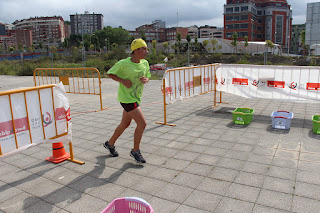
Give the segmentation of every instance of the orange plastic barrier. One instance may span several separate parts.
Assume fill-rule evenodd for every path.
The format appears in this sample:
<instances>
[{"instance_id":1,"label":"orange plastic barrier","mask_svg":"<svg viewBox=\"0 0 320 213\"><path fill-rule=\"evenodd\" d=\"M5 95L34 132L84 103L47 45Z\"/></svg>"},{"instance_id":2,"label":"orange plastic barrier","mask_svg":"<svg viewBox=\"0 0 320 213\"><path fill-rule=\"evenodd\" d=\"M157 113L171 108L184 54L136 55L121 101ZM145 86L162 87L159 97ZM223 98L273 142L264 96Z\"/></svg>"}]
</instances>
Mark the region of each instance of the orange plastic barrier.
<instances>
[{"instance_id":1,"label":"orange plastic barrier","mask_svg":"<svg viewBox=\"0 0 320 213\"><path fill-rule=\"evenodd\" d=\"M56 84L62 82L66 89L66 93L86 94L99 95L100 97L100 110L103 110L102 96L101 85L101 79L100 72L95 68L38 68L34 70L34 82L35 86L50 84Z\"/></svg>"},{"instance_id":2,"label":"orange plastic barrier","mask_svg":"<svg viewBox=\"0 0 320 213\"><path fill-rule=\"evenodd\" d=\"M163 96L164 118L164 122L155 122L158 124L173 126L176 124L168 124L166 116L167 115L166 108L167 104L172 104L185 98L189 98L193 97L197 95L201 95L210 92L214 91L214 105L211 107L215 107L222 103L222 95L220 91L220 100L221 101L217 102L217 88L216 90L217 80L216 73L217 67L221 64L212 64L208 65L205 65L193 67L184 67L172 69L167 70L164 74L163 79L162 92Z\"/></svg>"}]
</instances>

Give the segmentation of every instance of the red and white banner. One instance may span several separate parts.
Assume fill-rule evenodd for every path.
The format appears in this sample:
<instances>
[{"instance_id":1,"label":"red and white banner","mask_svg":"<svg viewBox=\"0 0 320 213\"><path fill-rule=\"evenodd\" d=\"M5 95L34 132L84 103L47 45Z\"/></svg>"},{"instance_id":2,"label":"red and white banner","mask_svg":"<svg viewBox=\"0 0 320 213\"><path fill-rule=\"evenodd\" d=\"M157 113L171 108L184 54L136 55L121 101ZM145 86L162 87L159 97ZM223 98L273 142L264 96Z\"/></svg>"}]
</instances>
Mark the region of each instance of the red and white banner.
<instances>
[{"instance_id":1,"label":"red and white banner","mask_svg":"<svg viewBox=\"0 0 320 213\"><path fill-rule=\"evenodd\" d=\"M33 145L46 142L71 142L71 128L70 115L68 118L68 111L70 113L69 103L63 86L61 83L52 88L45 88L37 90L15 93L10 94L10 100L8 95L4 95L0 96L0 141L2 157L12 154L25 149ZM51 139L56 137L56 139Z\"/></svg>"},{"instance_id":2,"label":"red and white banner","mask_svg":"<svg viewBox=\"0 0 320 213\"><path fill-rule=\"evenodd\" d=\"M217 77L218 81L217 90L226 92L248 98L266 98L293 101L320 101L320 67L286 66L243 65L235 64L221 64L217 70Z\"/></svg>"},{"instance_id":3,"label":"red and white banner","mask_svg":"<svg viewBox=\"0 0 320 213\"><path fill-rule=\"evenodd\" d=\"M165 84L166 105L176 101L202 94L214 90L214 73L215 69L217 79L216 84L218 91L222 91L248 98L264 98L294 101L320 101L320 67L286 66L276 66L232 64L214 64L195 67L186 67L169 70L164 74Z\"/></svg>"}]
</instances>

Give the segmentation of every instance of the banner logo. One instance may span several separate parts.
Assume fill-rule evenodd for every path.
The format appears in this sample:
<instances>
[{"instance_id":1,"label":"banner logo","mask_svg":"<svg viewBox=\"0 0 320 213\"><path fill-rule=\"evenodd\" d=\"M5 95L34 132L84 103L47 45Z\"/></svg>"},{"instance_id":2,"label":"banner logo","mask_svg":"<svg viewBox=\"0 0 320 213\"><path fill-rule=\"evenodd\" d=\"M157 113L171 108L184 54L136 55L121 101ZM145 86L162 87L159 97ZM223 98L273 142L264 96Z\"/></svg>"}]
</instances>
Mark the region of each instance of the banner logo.
<instances>
[{"instance_id":1,"label":"banner logo","mask_svg":"<svg viewBox=\"0 0 320 213\"><path fill-rule=\"evenodd\" d=\"M297 84L298 83L292 82L289 87L291 89L296 90Z\"/></svg>"},{"instance_id":2,"label":"banner logo","mask_svg":"<svg viewBox=\"0 0 320 213\"><path fill-rule=\"evenodd\" d=\"M258 87L259 83L259 80L253 80L252 85Z\"/></svg>"},{"instance_id":3,"label":"banner logo","mask_svg":"<svg viewBox=\"0 0 320 213\"><path fill-rule=\"evenodd\" d=\"M285 82L283 81L268 81L267 84L268 87L281 88L285 88Z\"/></svg>"},{"instance_id":4,"label":"banner logo","mask_svg":"<svg viewBox=\"0 0 320 213\"><path fill-rule=\"evenodd\" d=\"M225 78L221 78L221 84L224 85L225 85Z\"/></svg>"},{"instance_id":5,"label":"banner logo","mask_svg":"<svg viewBox=\"0 0 320 213\"><path fill-rule=\"evenodd\" d=\"M307 83L307 88L306 86L307 90L320 90L320 83Z\"/></svg>"},{"instance_id":6,"label":"banner logo","mask_svg":"<svg viewBox=\"0 0 320 213\"><path fill-rule=\"evenodd\" d=\"M239 85L248 85L248 79L237 78L233 78L232 84Z\"/></svg>"},{"instance_id":7,"label":"banner logo","mask_svg":"<svg viewBox=\"0 0 320 213\"><path fill-rule=\"evenodd\" d=\"M53 120L51 116L47 111L45 115L42 115L43 121L44 125L45 123L44 127L46 127L51 124Z\"/></svg>"}]
</instances>

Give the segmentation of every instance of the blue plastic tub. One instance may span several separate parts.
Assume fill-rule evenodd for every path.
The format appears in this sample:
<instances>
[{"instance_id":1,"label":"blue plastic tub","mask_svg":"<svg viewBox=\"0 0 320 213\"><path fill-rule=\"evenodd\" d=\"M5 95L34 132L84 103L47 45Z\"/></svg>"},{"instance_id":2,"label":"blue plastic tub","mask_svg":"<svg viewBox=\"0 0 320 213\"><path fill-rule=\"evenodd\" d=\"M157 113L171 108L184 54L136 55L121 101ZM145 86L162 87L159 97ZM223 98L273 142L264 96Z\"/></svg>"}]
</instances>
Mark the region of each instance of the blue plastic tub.
<instances>
[{"instance_id":1,"label":"blue plastic tub","mask_svg":"<svg viewBox=\"0 0 320 213\"><path fill-rule=\"evenodd\" d=\"M290 128L291 122L293 118L293 114L292 112L284 111L273 111L271 115L272 121L272 127L276 129L288 129Z\"/></svg>"}]
</instances>

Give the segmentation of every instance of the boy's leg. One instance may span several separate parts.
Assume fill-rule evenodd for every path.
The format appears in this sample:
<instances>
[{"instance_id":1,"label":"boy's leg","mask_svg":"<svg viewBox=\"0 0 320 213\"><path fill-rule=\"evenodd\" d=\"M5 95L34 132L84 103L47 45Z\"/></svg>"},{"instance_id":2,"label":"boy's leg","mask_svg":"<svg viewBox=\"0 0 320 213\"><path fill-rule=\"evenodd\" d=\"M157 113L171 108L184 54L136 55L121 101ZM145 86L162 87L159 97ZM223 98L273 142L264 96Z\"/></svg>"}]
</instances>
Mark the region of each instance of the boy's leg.
<instances>
[{"instance_id":1,"label":"boy's leg","mask_svg":"<svg viewBox=\"0 0 320 213\"><path fill-rule=\"evenodd\" d=\"M123 111L122 119L120 123L115 130L112 136L108 142L109 145L112 146L114 145L116 141L128 126L130 125L132 118L129 114L129 113L124 110Z\"/></svg>"},{"instance_id":2,"label":"boy's leg","mask_svg":"<svg viewBox=\"0 0 320 213\"><path fill-rule=\"evenodd\" d=\"M134 146L133 151L135 151L139 150L141 139L144 131L146 127L146 121L142 112L141 108L139 107L129 112L128 113L132 119L134 119L137 124L137 126L135 130L134 137Z\"/></svg>"}]
</instances>

